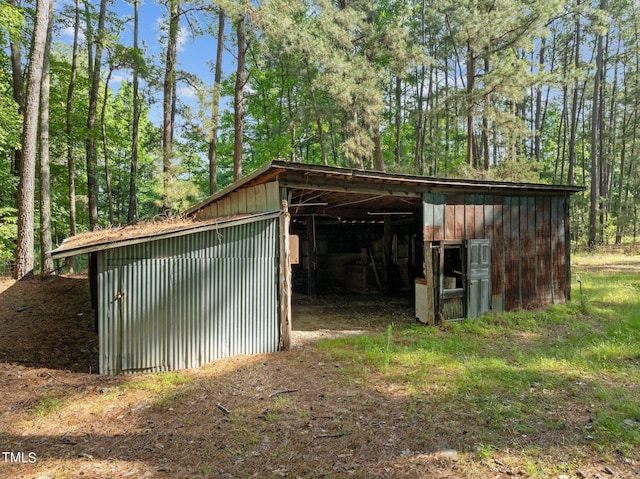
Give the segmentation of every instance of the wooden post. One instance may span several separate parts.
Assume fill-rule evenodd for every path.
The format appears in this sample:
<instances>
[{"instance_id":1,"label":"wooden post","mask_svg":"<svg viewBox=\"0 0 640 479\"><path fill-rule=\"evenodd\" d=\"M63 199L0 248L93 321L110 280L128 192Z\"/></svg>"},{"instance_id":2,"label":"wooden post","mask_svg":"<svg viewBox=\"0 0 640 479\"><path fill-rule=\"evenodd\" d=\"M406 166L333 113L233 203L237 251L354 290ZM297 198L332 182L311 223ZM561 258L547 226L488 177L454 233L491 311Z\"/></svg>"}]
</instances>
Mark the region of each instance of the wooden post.
<instances>
[{"instance_id":1,"label":"wooden post","mask_svg":"<svg viewBox=\"0 0 640 479\"><path fill-rule=\"evenodd\" d=\"M316 248L315 215L311 215L308 220L306 225L307 231L307 255L308 260L307 267L308 267L307 274L307 294L312 297L317 296L317 265Z\"/></svg>"},{"instance_id":2,"label":"wooden post","mask_svg":"<svg viewBox=\"0 0 640 479\"><path fill-rule=\"evenodd\" d=\"M279 267L280 285L279 283L280 317L280 339L279 350L289 350L291 346L292 315L291 312L291 285L292 277L291 273L290 254L289 235L290 215L288 211L288 204L287 200L282 200L282 214L279 221L280 261Z\"/></svg>"},{"instance_id":3,"label":"wooden post","mask_svg":"<svg viewBox=\"0 0 640 479\"><path fill-rule=\"evenodd\" d=\"M390 274L392 266L392 234L391 215L385 215L384 218L383 246L384 262L385 269L384 276L386 278L385 285L385 292L387 293L396 287L396 285L390 283L395 279L393 275Z\"/></svg>"},{"instance_id":4,"label":"wooden post","mask_svg":"<svg viewBox=\"0 0 640 479\"><path fill-rule=\"evenodd\" d=\"M435 309L434 284L433 253L430 242L425 242L425 257L424 261L426 290L426 311L427 321L429 325L435 325L436 313Z\"/></svg>"}]
</instances>

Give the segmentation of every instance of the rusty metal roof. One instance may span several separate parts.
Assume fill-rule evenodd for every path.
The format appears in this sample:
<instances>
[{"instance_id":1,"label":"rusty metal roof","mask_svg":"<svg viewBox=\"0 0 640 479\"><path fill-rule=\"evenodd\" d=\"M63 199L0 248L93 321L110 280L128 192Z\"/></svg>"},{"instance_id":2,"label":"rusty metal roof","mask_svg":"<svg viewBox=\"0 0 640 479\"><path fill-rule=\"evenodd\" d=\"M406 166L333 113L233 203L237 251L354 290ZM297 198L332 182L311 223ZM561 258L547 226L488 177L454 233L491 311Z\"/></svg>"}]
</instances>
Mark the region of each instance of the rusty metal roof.
<instances>
[{"instance_id":1,"label":"rusty metal roof","mask_svg":"<svg viewBox=\"0 0 640 479\"><path fill-rule=\"evenodd\" d=\"M237 225L258 218L265 218L280 214L280 212L258 214L239 214L204 220L196 220L192 218L179 217L163 221L149 222L81 233L75 236L65 239L62 244L51 252L51 257L55 259L69 257L87 253L149 241L179 236L196 232Z\"/></svg>"},{"instance_id":2,"label":"rusty metal roof","mask_svg":"<svg viewBox=\"0 0 640 479\"><path fill-rule=\"evenodd\" d=\"M187 210L184 215L192 215L208 205L243 187L265 183L277 178L281 185L287 187L292 194L291 206L295 206L295 201L305 196L305 191L325 192L321 201L333 204L340 203L339 195L358 193L371 199L404 196L408 198L420 198L422 193L435 192L504 195L537 195L565 196L584 190L584 188L575 186L464 179L442 178L361 170L274 160Z\"/></svg>"}]
</instances>

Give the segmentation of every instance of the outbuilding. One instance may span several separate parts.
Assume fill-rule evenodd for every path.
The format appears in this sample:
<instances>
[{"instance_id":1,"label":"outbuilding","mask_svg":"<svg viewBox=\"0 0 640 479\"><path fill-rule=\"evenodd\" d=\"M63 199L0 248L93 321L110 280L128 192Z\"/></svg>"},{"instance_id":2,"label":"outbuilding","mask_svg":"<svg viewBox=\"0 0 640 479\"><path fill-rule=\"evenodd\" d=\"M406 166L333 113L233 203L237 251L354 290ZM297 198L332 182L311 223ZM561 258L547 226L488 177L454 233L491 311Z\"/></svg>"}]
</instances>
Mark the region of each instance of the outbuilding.
<instances>
[{"instance_id":1,"label":"outbuilding","mask_svg":"<svg viewBox=\"0 0 640 479\"><path fill-rule=\"evenodd\" d=\"M273 161L186 211L184 220L117 230L110 234L89 233L67 241L51 254L55 259L88 252L92 293L100 342L100 373L113 374L176 369L199 366L224 356L270 352L289 348L292 323L292 294L318 295L327 293L400 295L415 303L417 319L428 324L480 316L486 312L538 308L570 298L569 200L579 187L420 177L278 161Z\"/></svg>"}]
</instances>

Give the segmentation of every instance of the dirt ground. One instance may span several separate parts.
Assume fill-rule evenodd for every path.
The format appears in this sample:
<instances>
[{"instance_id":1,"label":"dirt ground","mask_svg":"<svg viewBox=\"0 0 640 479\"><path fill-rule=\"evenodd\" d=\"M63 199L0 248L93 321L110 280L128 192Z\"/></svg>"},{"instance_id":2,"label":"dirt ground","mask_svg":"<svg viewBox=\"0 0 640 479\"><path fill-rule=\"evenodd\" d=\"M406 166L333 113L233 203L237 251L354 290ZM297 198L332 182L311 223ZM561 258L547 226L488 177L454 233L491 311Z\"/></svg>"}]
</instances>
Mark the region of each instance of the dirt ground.
<instances>
[{"instance_id":1,"label":"dirt ground","mask_svg":"<svg viewBox=\"0 0 640 479\"><path fill-rule=\"evenodd\" d=\"M366 331L383 331L389 323L414 322L411 299L386 300L348 296L313 300L294 296L294 330L292 350L268 355L240 356L217 361L203 368L165 375L172 394L158 395L156 387L139 375L114 377L98 375L98 347L86 278L57 276L16 282L0 278L0 478L73 478L310 477L485 478L530 477L532 471L511 457L509 438L504 437L503 453L485 461L477 456L466 437L465 418L435 414L428 425L416 420L410 410L435 406L415 400L397 390L350 382L341 371L348 365L330 358L315 345L318 338L361 334ZM572 457L572 447L555 438L540 438L541 445L559 451L558 458L581 463L578 477L640 477L640 467L630 458ZM557 475L561 479L577 476Z\"/></svg>"}]
</instances>

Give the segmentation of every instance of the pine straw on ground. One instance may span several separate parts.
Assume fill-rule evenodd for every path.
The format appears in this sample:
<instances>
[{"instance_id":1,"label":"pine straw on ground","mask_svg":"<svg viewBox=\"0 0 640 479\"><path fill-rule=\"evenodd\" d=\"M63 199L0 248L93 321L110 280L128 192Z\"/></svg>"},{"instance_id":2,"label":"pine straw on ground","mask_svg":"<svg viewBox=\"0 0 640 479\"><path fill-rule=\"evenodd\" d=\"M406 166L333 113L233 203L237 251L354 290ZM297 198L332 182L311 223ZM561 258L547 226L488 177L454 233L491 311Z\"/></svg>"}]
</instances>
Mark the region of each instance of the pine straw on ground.
<instances>
[{"instance_id":1,"label":"pine straw on ground","mask_svg":"<svg viewBox=\"0 0 640 479\"><path fill-rule=\"evenodd\" d=\"M299 305L305 340L297 342L291 351L255 356L240 356L214 362L206 367L174 373L114 377L97 375L97 345L86 280L78 277L50 277L17 282L0 279L0 449L25 463L0 459L0 477L25 478L130 478L289 477L495 478L536 476L536 464L522 452L523 444L538 446L546 464L566 464L573 473L563 475L561 468L555 477L639 477L637 460L621 454L603 455L584 443L573 442L588 415L585 411L576 411L565 430L553 431L542 427L525 438L497 431L492 453L483 456L477 423L492 428L453 403L440 404L427 390L420 398L398 385L377 380L375 371L363 382L345 373L351 365L317 347L310 332L314 321L324 318L322 337L344 334L346 306L322 303ZM377 331L384 329L372 319L377 308L383 316L395 315L395 321L409 320L400 307L387 310L373 302L373 307L354 305L362 314L354 330ZM329 328L328 316L337 319L337 328ZM437 367L430 382L437 389ZM29 453L35 454L36 463L29 463Z\"/></svg>"}]
</instances>

